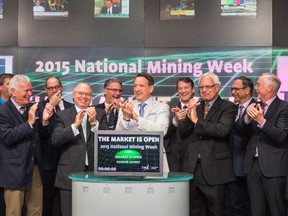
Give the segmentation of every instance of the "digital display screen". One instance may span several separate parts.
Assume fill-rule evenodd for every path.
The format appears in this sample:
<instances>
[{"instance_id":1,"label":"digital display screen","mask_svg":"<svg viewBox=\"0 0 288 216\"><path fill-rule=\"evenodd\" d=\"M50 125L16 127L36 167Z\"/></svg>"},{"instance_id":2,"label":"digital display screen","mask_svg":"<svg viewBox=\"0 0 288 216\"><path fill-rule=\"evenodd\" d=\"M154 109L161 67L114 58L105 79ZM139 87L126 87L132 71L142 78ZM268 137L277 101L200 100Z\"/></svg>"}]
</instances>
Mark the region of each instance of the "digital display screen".
<instances>
[{"instance_id":1,"label":"digital display screen","mask_svg":"<svg viewBox=\"0 0 288 216\"><path fill-rule=\"evenodd\" d=\"M221 0L221 16L241 16L256 17L257 13L257 1L255 0Z\"/></svg>"},{"instance_id":2,"label":"digital display screen","mask_svg":"<svg viewBox=\"0 0 288 216\"><path fill-rule=\"evenodd\" d=\"M97 18L129 18L129 0L94 0L95 5L94 6L94 16Z\"/></svg>"},{"instance_id":3,"label":"digital display screen","mask_svg":"<svg viewBox=\"0 0 288 216\"><path fill-rule=\"evenodd\" d=\"M95 135L95 162L94 171L95 175L122 176L163 176L163 132L145 132L137 131L139 132L123 131L97 131Z\"/></svg>"},{"instance_id":4,"label":"digital display screen","mask_svg":"<svg viewBox=\"0 0 288 216\"><path fill-rule=\"evenodd\" d=\"M67 6L68 2L68 0L32 0L33 2L33 15L35 19L40 19L59 18L68 18L68 14L69 14L65 7Z\"/></svg>"},{"instance_id":5,"label":"digital display screen","mask_svg":"<svg viewBox=\"0 0 288 216\"><path fill-rule=\"evenodd\" d=\"M163 20L175 20L181 19L193 19L195 15L195 0L161 0L160 3L160 19Z\"/></svg>"}]
</instances>

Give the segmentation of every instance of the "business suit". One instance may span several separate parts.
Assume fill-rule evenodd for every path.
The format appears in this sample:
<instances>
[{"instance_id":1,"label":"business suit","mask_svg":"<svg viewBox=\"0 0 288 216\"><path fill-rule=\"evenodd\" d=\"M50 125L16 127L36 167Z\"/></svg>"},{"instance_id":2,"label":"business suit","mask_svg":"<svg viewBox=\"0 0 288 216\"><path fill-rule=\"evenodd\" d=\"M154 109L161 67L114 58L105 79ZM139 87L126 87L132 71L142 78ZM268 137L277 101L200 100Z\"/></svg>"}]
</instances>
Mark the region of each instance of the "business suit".
<instances>
[{"instance_id":1,"label":"business suit","mask_svg":"<svg viewBox=\"0 0 288 216\"><path fill-rule=\"evenodd\" d=\"M173 125L173 119L175 115L175 113L170 112L170 121L169 125L168 130L164 138L164 141L167 158L170 170L170 171L175 172L180 171L180 169L181 157L183 152L181 144L180 145L181 140L179 136L178 130L178 126ZM176 101L170 103L170 109L176 107L177 107L181 109L181 105L180 101L174 102Z\"/></svg>"},{"instance_id":2,"label":"business suit","mask_svg":"<svg viewBox=\"0 0 288 216\"><path fill-rule=\"evenodd\" d=\"M64 203L62 200L66 197L61 197L61 208L66 210L71 211L72 207L71 198L72 183L70 179L68 179L68 175L73 172L81 172L85 170L85 164L86 150L88 154L89 166L89 170L92 171L94 170L94 134L91 130L91 126L87 120L86 141L85 140L82 128L82 126L79 127L79 134L75 137L71 126L75 120L77 113L75 106L69 108L60 112L56 113L55 123L55 127L51 139L52 145L53 145L61 150L61 154L58 166L57 173L55 181L55 186L61 189L61 196L63 191L67 191L70 195L68 193L69 199ZM103 121L103 116L106 117L103 110L96 108L97 112L96 118L99 122L99 129L107 129L106 121ZM65 214L62 216L66 216Z\"/></svg>"},{"instance_id":3,"label":"business suit","mask_svg":"<svg viewBox=\"0 0 288 216\"><path fill-rule=\"evenodd\" d=\"M231 154L228 148L228 139L235 120L237 110L235 105L228 101L222 99L218 96L209 111L205 119L204 118L204 101L196 108L198 119L196 125L187 117L179 123L179 133L180 137L189 137L185 140L187 147L187 151L184 156L183 167L183 171L191 173L195 175L190 185L190 215L199 215L203 208L204 202L200 191L202 189L197 185L199 181L205 182L210 186L209 190L213 193L213 200L210 200L211 211L216 215L222 215L223 211L223 193L224 189L223 184L234 181L235 177L233 173ZM218 187L221 192L213 190ZM210 191L206 191L208 195Z\"/></svg>"},{"instance_id":4,"label":"business suit","mask_svg":"<svg viewBox=\"0 0 288 216\"><path fill-rule=\"evenodd\" d=\"M54 186L58 163L61 154L60 149L54 147L51 143L51 136L55 126L55 111L49 120L49 138L41 140L42 144L42 152L41 152L43 160L43 171L44 169L43 176L44 174L43 183L43 216L57 215L61 215L60 208L60 198L58 189ZM41 114L45 108L46 104L49 103L49 99L38 103L38 107ZM68 109L70 107L74 105L64 100L62 100L63 102L64 109Z\"/></svg>"},{"instance_id":5,"label":"business suit","mask_svg":"<svg viewBox=\"0 0 288 216\"><path fill-rule=\"evenodd\" d=\"M0 106L0 177L0 187L6 189L25 190L33 187L30 187L32 183L32 176L36 169L40 171L40 174L43 174L41 152L41 147L40 136L44 137L48 136L48 127L44 127L39 119L36 120L32 127L28 124L27 118L20 113L10 99L6 103ZM37 194L28 197L32 198L35 197L41 202L42 198L42 192L37 190ZM8 206L5 210L18 212L18 209L9 209ZM32 104L28 104L26 107L27 114ZM41 177L37 174L37 180L41 182ZM36 116L39 116L38 110L36 110Z\"/></svg>"},{"instance_id":6,"label":"business suit","mask_svg":"<svg viewBox=\"0 0 288 216\"><path fill-rule=\"evenodd\" d=\"M246 108L241 116L237 116L236 120L231 133L229 141L229 146L231 150L232 154L233 167L236 177L236 181L229 184L228 189L229 187L229 195L231 204L231 208L233 215L241 216L248 216L250 211L249 204L249 198L247 188L247 184L246 175L244 172L244 164L246 149L249 140L249 136L247 134L243 134L239 133L239 129L240 125L244 122L244 117L246 113ZM248 105L255 102L255 99L252 98ZM239 110L239 105L237 107Z\"/></svg>"},{"instance_id":7,"label":"business suit","mask_svg":"<svg viewBox=\"0 0 288 216\"><path fill-rule=\"evenodd\" d=\"M252 120L250 124L243 124L243 131L251 136L247 146L245 159L244 172L249 175L247 177L248 188L251 204L251 209L252 215L262 215L266 214L266 199L269 206L270 213L272 216L277 215L286 215L286 210L284 198L285 196L285 191L286 177L288 174L288 157L287 142L288 114L288 103L276 97L269 106L264 116L266 121L261 129L257 126L257 122ZM259 182L258 178L254 178L260 170L261 175L265 182L263 187ZM256 145L258 148L258 157L254 158Z\"/></svg>"},{"instance_id":8,"label":"business suit","mask_svg":"<svg viewBox=\"0 0 288 216\"><path fill-rule=\"evenodd\" d=\"M116 128L114 129L117 130L122 131L126 130L133 131L163 131L164 135L166 134L169 124L169 116L170 114L168 105L157 101L152 97L151 96L149 100L148 98L148 103L142 119L141 119L139 125L134 119L130 119L128 128L127 129L123 123L123 114L121 110L120 110ZM163 171L168 173L169 169L166 154L164 154L163 157ZM139 107L138 104L140 103L135 100L134 102L134 106L133 111L138 114L139 114Z\"/></svg>"},{"instance_id":9,"label":"business suit","mask_svg":"<svg viewBox=\"0 0 288 216\"><path fill-rule=\"evenodd\" d=\"M114 130L116 126L118 118L118 113L119 113L117 109L115 112L115 116L114 125L110 126L112 127L108 129L113 130ZM105 103L106 102L95 105L96 108L99 108L105 110ZM109 114L107 117L107 123L109 119Z\"/></svg>"},{"instance_id":10,"label":"business suit","mask_svg":"<svg viewBox=\"0 0 288 216\"><path fill-rule=\"evenodd\" d=\"M118 7L114 7L113 5L112 10L112 14L119 14L120 12L120 8ZM101 14L108 14L107 11L108 10L107 7L103 7L101 10Z\"/></svg>"}]
</instances>

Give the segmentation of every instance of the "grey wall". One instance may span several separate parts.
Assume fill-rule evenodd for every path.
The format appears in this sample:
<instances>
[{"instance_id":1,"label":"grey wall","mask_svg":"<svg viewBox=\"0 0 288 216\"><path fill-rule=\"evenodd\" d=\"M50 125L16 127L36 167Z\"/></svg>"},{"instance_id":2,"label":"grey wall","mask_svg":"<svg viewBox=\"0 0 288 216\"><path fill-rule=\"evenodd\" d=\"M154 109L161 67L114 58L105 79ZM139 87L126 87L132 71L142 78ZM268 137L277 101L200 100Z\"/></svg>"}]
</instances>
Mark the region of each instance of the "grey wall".
<instances>
[{"instance_id":1,"label":"grey wall","mask_svg":"<svg viewBox=\"0 0 288 216\"><path fill-rule=\"evenodd\" d=\"M32 9L33 4L32 0L3 0L4 6L4 19L0 20L0 46L43 47L83 47L87 46L104 47L145 47L149 48L166 47L222 46L283 46L288 45L288 30L287 26L288 16L287 10L288 0L274 0L272 5L272 0L258 0L258 5L257 18L231 17L220 17L220 0L195 0L196 14L194 20L160 20L159 10L160 4L160 0L130 0L130 19L94 19L94 0L70 0L68 5L69 15L69 19L50 19L46 20L40 19L34 20Z\"/></svg>"}]
</instances>

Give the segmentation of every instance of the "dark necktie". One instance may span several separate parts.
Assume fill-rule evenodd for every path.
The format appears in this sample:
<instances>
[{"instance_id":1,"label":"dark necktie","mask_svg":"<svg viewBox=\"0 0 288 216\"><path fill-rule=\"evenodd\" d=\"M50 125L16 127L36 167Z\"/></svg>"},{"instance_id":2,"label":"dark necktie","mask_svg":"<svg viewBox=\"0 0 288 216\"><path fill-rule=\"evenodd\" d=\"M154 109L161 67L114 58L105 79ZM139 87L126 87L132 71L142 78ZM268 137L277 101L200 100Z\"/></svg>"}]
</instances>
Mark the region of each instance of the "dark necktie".
<instances>
[{"instance_id":1,"label":"dark necktie","mask_svg":"<svg viewBox=\"0 0 288 216\"><path fill-rule=\"evenodd\" d=\"M204 108L204 119L205 119L207 115L210 108L210 104L207 102L206 101Z\"/></svg>"},{"instance_id":2,"label":"dark necktie","mask_svg":"<svg viewBox=\"0 0 288 216\"><path fill-rule=\"evenodd\" d=\"M263 108L264 114L265 114L267 110L267 103L263 102L261 104L262 110Z\"/></svg>"},{"instance_id":3,"label":"dark necktie","mask_svg":"<svg viewBox=\"0 0 288 216\"><path fill-rule=\"evenodd\" d=\"M115 121L116 117L115 114L115 110L113 109L110 113L108 118L108 122L109 130L114 130Z\"/></svg>"},{"instance_id":4,"label":"dark necktie","mask_svg":"<svg viewBox=\"0 0 288 216\"><path fill-rule=\"evenodd\" d=\"M55 107L55 112L61 111L60 107L61 106L57 105Z\"/></svg>"},{"instance_id":5,"label":"dark necktie","mask_svg":"<svg viewBox=\"0 0 288 216\"><path fill-rule=\"evenodd\" d=\"M188 108L187 105L184 105L182 109L187 109Z\"/></svg>"},{"instance_id":6,"label":"dark necktie","mask_svg":"<svg viewBox=\"0 0 288 216\"><path fill-rule=\"evenodd\" d=\"M240 105L239 105L239 115L238 113L240 119L241 115L242 117L244 106Z\"/></svg>"},{"instance_id":7,"label":"dark necktie","mask_svg":"<svg viewBox=\"0 0 288 216\"><path fill-rule=\"evenodd\" d=\"M144 108L146 105L146 103L142 103L140 104L139 105L139 113L140 117L143 117L144 115Z\"/></svg>"}]
</instances>

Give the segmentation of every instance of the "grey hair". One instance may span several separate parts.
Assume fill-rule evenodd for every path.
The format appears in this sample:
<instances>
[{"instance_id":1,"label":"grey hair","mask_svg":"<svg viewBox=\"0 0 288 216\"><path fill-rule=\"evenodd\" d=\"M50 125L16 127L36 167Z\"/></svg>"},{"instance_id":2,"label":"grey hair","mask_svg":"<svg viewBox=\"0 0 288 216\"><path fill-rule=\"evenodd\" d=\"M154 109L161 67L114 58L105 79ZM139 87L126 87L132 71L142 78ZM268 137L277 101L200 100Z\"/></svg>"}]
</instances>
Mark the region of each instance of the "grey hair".
<instances>
[{"instance_id":1,"label":"grey hair","mask_svg":"<svg viewBox=\"0 0 288 216\"><path fill-rule=\"evenodd\" d=\"M207 77L211 77L213 80L214 84L218 84L220 86L221 83L220 82L219 78L216 74L209 72L204 73L201 77L200 77L198 81L198 85L200 85L200 82L202 78Z\"/></svg>"},{"instance_id":2,"label":"grey hair","mask_svg":"<svg viewBox=\"0 0 288 216\"><path fill-rule=\"evenodd\" d=\"M9 88L9 95L11 95L11 90L13 89L18 90L19 84L20 83L28 84L31 83L30 78L28 76L21 74L17 75L16 75L10 80L8 90Z\"/></svg>"},{"instance_id":3,"label":"grey hair","mask_svg":"<svg viewBox=\"0 0 288 216\"><path fill-rule=\"evenodd\" d=\"M277 93L281 86L281 82L279 78L274 74L270 73L264 73L260 75L261 76L259 77L264 76L267 83L272 85L275 92Z\"/></svg>"}]
</instances>

